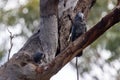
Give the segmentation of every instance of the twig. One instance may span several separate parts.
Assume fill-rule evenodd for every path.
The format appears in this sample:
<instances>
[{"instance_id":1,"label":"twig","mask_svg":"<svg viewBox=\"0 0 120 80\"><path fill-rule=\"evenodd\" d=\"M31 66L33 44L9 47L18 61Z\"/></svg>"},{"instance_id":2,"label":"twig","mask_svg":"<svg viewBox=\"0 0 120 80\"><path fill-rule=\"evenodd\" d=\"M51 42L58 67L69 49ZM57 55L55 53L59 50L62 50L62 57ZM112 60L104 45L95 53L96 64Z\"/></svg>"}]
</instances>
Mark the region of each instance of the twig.
<instances>
[{"instance_id":1,"label":"twig","mask_svg":"<svg viewBox=\"0 0 120 80\"><path fill-rule=\"evenodd\" d=\"M8 61L9 61L11 50L13 46L12 39L13 41L14 35L12 35L12 34L8 28L7 29L10 35L10 49L8 51Z\"/></svg>"}]
</instances>

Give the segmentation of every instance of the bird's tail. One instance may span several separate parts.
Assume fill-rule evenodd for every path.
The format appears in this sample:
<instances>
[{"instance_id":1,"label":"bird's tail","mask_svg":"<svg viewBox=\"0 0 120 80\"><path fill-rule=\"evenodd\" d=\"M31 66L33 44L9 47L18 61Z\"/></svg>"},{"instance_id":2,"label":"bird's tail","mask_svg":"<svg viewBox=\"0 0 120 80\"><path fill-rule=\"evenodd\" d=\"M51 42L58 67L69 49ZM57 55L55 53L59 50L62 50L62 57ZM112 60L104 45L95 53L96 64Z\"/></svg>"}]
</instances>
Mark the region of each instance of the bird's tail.
<instances>
[{"instance_id":1,"label":"bird's tail","mask_svg":"<svg viewBox=\"0 0 120 80\"><path fill-rule=\"evenodd\" d=\"M76 68L77 80L79 80L79 74L78 63L78 57L76 57Z\"/></svg>"},{"instance_id":2,"label":"bird's tail","mask_svg":"<svg viewBox=\"0 0 120 80\"><path fill-rule=\"evenodd\" d=\"M77 76L77 80L79 80L79 74L78 63L78 59L81 55L82 56L83 51L81 51L76 57L76 70Z\"/></svg>"}]
</instances>

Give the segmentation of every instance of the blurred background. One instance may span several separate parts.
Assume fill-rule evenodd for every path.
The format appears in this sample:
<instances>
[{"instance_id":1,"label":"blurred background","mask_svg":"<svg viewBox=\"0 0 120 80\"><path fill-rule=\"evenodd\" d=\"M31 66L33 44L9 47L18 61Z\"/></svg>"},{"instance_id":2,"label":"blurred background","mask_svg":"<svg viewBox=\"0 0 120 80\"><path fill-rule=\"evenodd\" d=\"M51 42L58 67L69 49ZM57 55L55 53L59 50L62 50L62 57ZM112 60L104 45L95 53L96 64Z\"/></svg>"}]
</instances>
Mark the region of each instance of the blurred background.
<instances>
[{"instance_id":1,"label":"blurred background","mask_svg":"<svg viewBox=\"0 0 120 80\"><path fill-rule=\"evenodd\" d=\"M11 32L14 37L12 41L13 42L13 46L10 55L11 58L14 53L15 53L23 46L26 41L32 34L34 30L39 24L39 0L0 0L0 65L4 64L7 61L8 53L9 50L11 45L10 44L10 35L9 31ZM80 76L80 80L120 80L120 53L120 23L117 24L106 32L98 39L88 47L84 50L84 53L82 57L80 57L79 62L79 68ZM91 10L88 16L87 24L89 29L94 25L104 16L112 10L115 6L117 0L97 0L96 4L95 5ZM74 59L63 68L57 74L50 79L52 80L76 80L76 74L75 63L75 59Z\"/></svg>"}]
</instances>

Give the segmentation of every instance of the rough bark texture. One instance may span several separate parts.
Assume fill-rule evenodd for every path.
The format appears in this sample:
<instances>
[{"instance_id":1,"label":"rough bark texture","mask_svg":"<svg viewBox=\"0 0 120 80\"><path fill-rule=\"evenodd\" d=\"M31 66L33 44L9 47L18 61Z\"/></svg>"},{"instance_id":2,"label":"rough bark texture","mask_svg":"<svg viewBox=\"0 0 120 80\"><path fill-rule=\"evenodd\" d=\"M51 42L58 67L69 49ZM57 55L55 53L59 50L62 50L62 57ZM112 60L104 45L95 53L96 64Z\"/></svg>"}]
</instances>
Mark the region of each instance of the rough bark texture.
<instances>
[{"instance_id":1,"label":"rough bark texture","mask_svg":"<svg viewBox=\"0 0 120 80\"><path fill-rule=\"evenodd\" d=\"M39 33L41 45L42 47L42 49L45 55L46 61L49 62L53 60L55 56L57 50L58 44L58 23L57 18L58 6L58 2L60 1L56 0L40 0L40 33Z\"/></svg>"},{"instance_id":2,"label":"rough bark texture","mask_svg":"<svg viewBox=\"0 0 120 80\"><path fill-rule=\"evenodd\" d=\"M66 4L64 0L62 0L60 3L58 8L59 12L59 41L60 45L59 43L60 49L60 51L64 50L68 45L69 44L68 40L70 32L71 22L71 21L68 16L68 15L73 19L77 12L81 11L82 12L83 12L86 17L85 18L86 20L87 16L87 15L91 7L91 3L92 4L94 3L92 2L96 0L68 0L66 2Z\"/></svg>"},{"instance_id":3,"label":"rough bark texture","mask_svg":"<svg viewBox=\"0 0 120 80\"><path fill-rule=\"evenodd\" d=\"M69 14L73 20L74 15L79 11L83 12L87 19L87 15L91 7L92 6L93 6L95 0L49 0L39 0L41 1L40 10L41 14L40 15L41 20L40 21L40 30L39 30L31 36L24 46L20 49L18 53L17 53L11 58L9 62L5 63L4 65L0 67L0 80L49 80L51 76L52 76L57 73L60 69L72 59L82 50L94 41L108 29L115 24L120 21L120 4L119 0L117 1L119 2L117 6L112 12L107 15L91 29L84 34L72 43L68 42L68 37L71 24L71 22L68 17ZM45 63L44 61L40 64L34 62L32 57L33 55L36 51L43 52L45 55ZM55 57L56 50L58 45L58 52L57 52L59 55Z\"/></svg>"}]
</instances>

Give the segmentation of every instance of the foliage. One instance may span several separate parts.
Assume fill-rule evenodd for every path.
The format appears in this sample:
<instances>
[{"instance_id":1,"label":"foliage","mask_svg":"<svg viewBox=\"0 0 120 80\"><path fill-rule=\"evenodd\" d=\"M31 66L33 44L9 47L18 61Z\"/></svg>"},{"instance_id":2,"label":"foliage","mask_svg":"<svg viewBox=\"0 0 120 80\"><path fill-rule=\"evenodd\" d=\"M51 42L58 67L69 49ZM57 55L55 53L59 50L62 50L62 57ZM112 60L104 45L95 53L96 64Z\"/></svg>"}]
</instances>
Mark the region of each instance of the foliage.
<instances>
[{"instance_id":1,"label":"foliage","mask_svg":"<svg viewBox=\"0 0 120 80\"><path fill-rule=\"evenodd\" d=\"M6 11L3 7L0 11L0 22L5 24L9 26L12 26L18 23L22 20L26 23L25 24L27 27L28 28L33 31L34 30L34 26L33 28L34 24L36 27L35 23L36 21L39 22L39 6L38 8L39 4L39 0L31 0L25 5L20 5L19 3L20 7L19 8L11 9Z\"/></svg>"},{"instance_id":2,"label":"foliage","mask_svg":"<svg viewBox=\"0 0 120 80\"><path fill-rule=\"evenodd\" d=\"M27 3L21 4L20 2L16 3L18 4L17 7L12 9L13 8L7 9L6 8L8 1L7 0L0 2L5 6L0 6L0 26L1 24L0 31L4 32L3 31L8 28L11 27L15 28L17 24L18 25L22 26L22 28L19 34L14 34L18 37L20 36L25 38L25 39L29 37L31 35L28 35L28 34L33 32L35 27L37 27L39 24L39 6L38 8L39 4L39 0L29 0L25 2ZM6 50L1 51L4 53L1 53L0 51L0 56L2 56L2 54L8 52L8 49ZM1 45L2 47L3 43L4 45L8 45L9 42L8 41L7 39L7 41L8 43L4 43L5 39ZM6 49L6 46L3 46L4 49ZM5 28L6 26L7 28ZM4 29L3 28L4 26ZM2 42L2 39L1 40Z\"/></svg>"},{"instance_id":3,"label":"foliage","mask_svg":"<svg viewBox=\"0 0 120 80\"><path fill-rule=\"evenodd\" d=\"M112 55L110 59L108 60L113 60L119 58L120 54L119 55L120 50L119 43L120 45L119 39L120 41L120 35L119 37L120 31L119 25L120 23L118 23L118 24L114 26L114 27L110 29L106 32L98 39L91 45L91 48L97 48L98 45L100 45L104 48L111 51L112 53ZM98 0L100 1L97 0L97 2L93 8L92 9L89 15L89 20L88 18L89 22L87 22L91 25L93 25L98 22L101 17L105 15L109 12L111 11L108 6L111 2L114 5L115 5L116 1L114 0L115 1L110 2L110 0Z\"/></svg>"}]
</instances>

